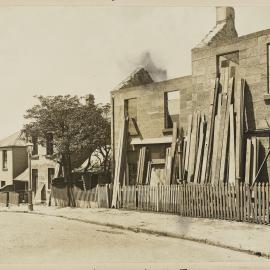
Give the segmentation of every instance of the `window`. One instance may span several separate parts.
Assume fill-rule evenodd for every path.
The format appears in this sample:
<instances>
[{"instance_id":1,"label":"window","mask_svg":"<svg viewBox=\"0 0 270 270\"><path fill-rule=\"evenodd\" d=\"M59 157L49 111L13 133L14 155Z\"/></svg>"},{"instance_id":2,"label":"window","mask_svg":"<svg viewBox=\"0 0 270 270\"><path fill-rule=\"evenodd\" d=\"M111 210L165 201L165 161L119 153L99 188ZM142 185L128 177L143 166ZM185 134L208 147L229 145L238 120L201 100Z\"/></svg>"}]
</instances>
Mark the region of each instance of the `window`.
<instances>
[{"instance_id":1,"label":"window","mask_svg":"<svg viewBox=\"0 0 270 270\"><path fill-rule=\"evenodd\" d=\"M8 169L7 166L7 150L3 150L2 153L2 166L3 170L7 170Z\"/></svg>"},{"instance_id":2,"label":"window","mask_svg":"<svg viewBox=\"0 0 270 270\"><path fill-rule=\"evenodd\" d=\"M129 134L129 135L133 136L140 135L138 134L137 117L137 100L136 98L132 98L132 99L125 100L125 109L126 113L129 118L128 130Z\"/></svg>"},{"instance_id":3,"label":"window","mask_svg":"<svg viewBox=\"0 0 270 270\"><path fill-rule=\"evenodd\" d=\"M38 181L38 169L32 169L32 190L35 194L36 193Z\"/></svg>"},{"instance_id":4,"label":"window","mask_svg":"<svg viewBox=\"0 0 270 270\"><path fill-rule=\"evenodd\" d=\"M54 180L55 169L53 168L48 168L48 189L51 189L51 182L53 178Z\"/></svg>"},{"instance_id":5,"label":"window","mask_svg":"<svg viewBox=\"0 0 270 270\"><path fill-rule=\"evenodd\" d=\"M179 91L172 91L170 92L165 92L164 100L165 114L165 128L172 128L173 126L173 122L179 123L180 104L180 95Z\"/></svg>"},{"instance_id":6,"label":"window","mask_svg":"<svg viewBox=\"0 0 270 270\"><path fill-rule=\"evenodd\" d=\"M232 52L217 56L217 75L218 75L220 79L220 83L222 91L223 92L227 92L227 88L229 84L229 79L233 77L236 77L239 64L239 53L237 50L236 52Z\"/></svg>"},{"instance_id":7,"label":"window","mask_svg":"<svg viewBox=\"0 0 270 270\"><path fill-rule=\"evenodd\" d=\"M53 153L53 135L54 134L51 133L47 134L46 147L46 155L52 155Z\"/></svg>"},{"instance_id":8,"label":"window","mask_svg":"<svg viewBox=\"0 0 270 270\"><path fill-rule=\"evenodd\" d=\"M6 182L5 181L1 181L1 187L5 186Z\"/></svg>"},{"instance_id":9,"label":"window","mask_svg":"<svg viewBox=\"0 0 270 270\"><path fill-rule=\"evenodd\" d=\"M37 137L32 137L33 148L32 155L38 155L38 142Z\"/></svg>"}]
</instances>

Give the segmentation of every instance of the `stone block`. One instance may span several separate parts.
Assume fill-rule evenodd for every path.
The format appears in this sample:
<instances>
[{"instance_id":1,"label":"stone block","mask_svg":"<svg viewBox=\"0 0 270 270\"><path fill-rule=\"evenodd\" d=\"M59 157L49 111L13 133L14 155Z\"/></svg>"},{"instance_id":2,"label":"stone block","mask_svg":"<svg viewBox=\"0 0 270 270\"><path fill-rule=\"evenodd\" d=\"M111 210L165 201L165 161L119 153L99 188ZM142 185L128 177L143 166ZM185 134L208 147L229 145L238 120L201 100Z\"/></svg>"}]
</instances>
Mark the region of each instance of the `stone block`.
<instances>
[{"instance_id":1,"label":"stone block","mask_svg":"<svg viewBox=\"0 0 270 270\"><path fill-rule=\"evenodd\" d=\"M258 65L260 60L260 56L258 55L254 56L241 59L239 59L239 64L240 66L245 68L246 67L255 66L253 65Z\"/></svg>"},{"instance_id":2,"label":"stone block","mask_svg":"<svg viewBox=\"0 0 270 270\"><path fill-rule=\"evenodd\" d=\"M238 50L242 50L248 48L254 47L258 45L258 39L255 35L255 37L251 37L246 39L239 39L238 44Z\"/></svg>"},{"instance_id":3,"label":"stone block","mask_svg":"<svg viewBox=\"0 0 270 270\"><path fill-rule=\"evenodd\" d=\"M198 60L206 58L209 58L210 56L210 48L206 47L204 48L193 50L192 49L192 53L191 55L192 61Z\"/></svg>"}]
</instances>

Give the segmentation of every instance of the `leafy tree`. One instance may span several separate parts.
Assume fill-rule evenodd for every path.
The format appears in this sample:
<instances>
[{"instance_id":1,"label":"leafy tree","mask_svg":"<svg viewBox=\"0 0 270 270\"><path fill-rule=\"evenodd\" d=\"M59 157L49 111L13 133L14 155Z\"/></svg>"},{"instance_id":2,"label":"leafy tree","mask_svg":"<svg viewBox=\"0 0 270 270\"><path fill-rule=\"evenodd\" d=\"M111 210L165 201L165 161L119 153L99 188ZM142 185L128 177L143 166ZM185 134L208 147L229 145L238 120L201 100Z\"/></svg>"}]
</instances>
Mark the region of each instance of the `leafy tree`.
<instances>
[{"instance_id":1,"label":"leafy tree","mask_svg":"<svg viewBox=\"0 0 270 270\"><path fill-rule=\"evenodd\" d=\"M100 161L100 163L102 171L102 175L107 179L105 180L109 180L111 176L111 140L110 119L110 104L105 104L105 105L100 108L102 108L102 112L103 120L100 124L100 128L102 129L102 135L97 142L95 150L91 155L89 155L87 164L84 169L84 172L88 171L95 164L91 164L91 158L93 154L97 159L101 160Z\"/></svg>"},{"instance_id":2,"label":"leafy tree","mask_svg":"<svg viewBox=\"0 0 270 270\"><path fill-rule=\"evenodd\" d=\"M72 186L73 182L71 174L72 169L80 165L84 161L89 158L96 149L100 149L106 158L107 163L109 159L110 143L110 122L108 116L110 108L108 103L105 105L95 104L94 95L89 95L85 104L76 96L64 95L66 96L59 95L57 96L37 96L38 103L26 111L25 117L29 122L24 126L24 130L27 136L34 136L38 138L40 144L44 145L49 134L53 134L53 140L54 154L50 157L62 165L65 182ZM109 168L106 162L106 170Z\"/></svg>"}]
</instances>

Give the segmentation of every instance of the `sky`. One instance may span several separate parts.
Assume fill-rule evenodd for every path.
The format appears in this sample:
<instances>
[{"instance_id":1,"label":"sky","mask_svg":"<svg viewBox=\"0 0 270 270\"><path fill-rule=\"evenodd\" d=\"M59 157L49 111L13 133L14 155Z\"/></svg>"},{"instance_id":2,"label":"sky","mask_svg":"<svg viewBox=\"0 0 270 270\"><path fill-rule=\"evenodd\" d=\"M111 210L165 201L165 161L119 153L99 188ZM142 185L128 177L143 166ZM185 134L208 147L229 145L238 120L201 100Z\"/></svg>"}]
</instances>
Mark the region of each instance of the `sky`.
<instances>
[{"instance_id":1,"label":"sky","mask_svg":"<svg viewBox=\"0 0 270 270\"><path fill-rule=\"evenodd\" d=\"M158 68L166 70L168 79L191 74L191 51L210 30L215 24L215 7L85 7L51 6L45 7L15 6L13 7L0 7L0 124L0 139L5 137L20 129L24 122L23 116L26 110L36 103L35 95L61 95L68 94L82 96L92 92L98 103L105 103L110 101L110 91L134 70L141 63L143 55L150 55L153 61ZM236 27L239 35L243 35L257 31L270 28L270 6L268 7L235 7Z\"/></svg>"}]
</instances>

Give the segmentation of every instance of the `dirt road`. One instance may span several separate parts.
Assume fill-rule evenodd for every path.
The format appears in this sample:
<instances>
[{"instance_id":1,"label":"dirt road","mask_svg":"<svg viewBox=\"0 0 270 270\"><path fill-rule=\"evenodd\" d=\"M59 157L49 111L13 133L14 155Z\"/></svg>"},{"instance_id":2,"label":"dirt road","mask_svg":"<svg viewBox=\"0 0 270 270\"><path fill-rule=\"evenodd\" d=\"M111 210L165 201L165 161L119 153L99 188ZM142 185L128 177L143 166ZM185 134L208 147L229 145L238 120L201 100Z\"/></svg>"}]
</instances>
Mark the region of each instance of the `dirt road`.
<instances>
[{"instance_id":1,"label":"dirt road","mask_svg":"<svg viewBox=\"0 0 270 270\"><path fill-rule=\"evenodd\" d=\"M184 240L119 230L101 226L92 225L80 222L68 220L56 217L43 216L19 213L0 213L0 232L1 242L0 263L44 263L48 264L57 263L126 263L137 263L142 262L146 263L183 262L246 261L262 261L267 260L258 257L221 248L206 245Z\"/></svg>"}]
</instances>

